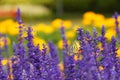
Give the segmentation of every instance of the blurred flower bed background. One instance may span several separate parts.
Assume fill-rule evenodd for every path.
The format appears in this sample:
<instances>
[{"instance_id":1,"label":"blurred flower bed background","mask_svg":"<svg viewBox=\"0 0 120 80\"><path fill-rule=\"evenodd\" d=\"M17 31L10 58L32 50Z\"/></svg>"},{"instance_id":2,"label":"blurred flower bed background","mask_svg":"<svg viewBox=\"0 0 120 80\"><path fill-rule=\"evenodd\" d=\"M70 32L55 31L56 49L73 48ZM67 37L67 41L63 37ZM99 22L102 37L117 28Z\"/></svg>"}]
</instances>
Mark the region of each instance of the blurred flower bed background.
<instances>
[{"instance_id":1,"label":"blurred flower bed background","mask_svg":"<svg viewBox=\"0 0 120 80\"><path fill-rule=\"evenodd\" d=\"M115 21L112 15L114 13L112 9L109 12L109 7L107 7L113 5L117 4L116 5L117 6L113 6L116 11L119 11L119 8L117 8L119 5L117 3L120 2L116 0L114 1L111 0L107 5L101 3L104 2L99 0L97 1L93 1L95 0L90 1L86 0L87 1L77 0L70 0L72 1L64 0L43 0L45 1L38 0L34 1L30 0L28 1L20 0L16 1L10 0L1 0L0 3L1 4L0 9L0 33L5 34L8 36L7 41L8 41L9 49L10 53L8 54L12 55L12 50L11 50L13 42L16 42L17 40L16 38L18 34L18 24L16 21L15 17L18 15L16 13L18 6L21 10L22 18L25 23L25 26L31 25L34 31L33 33L35 37L34 39L34 43L35 45L39 43L41 46L44 42L44 44L47 44L48 41L52 41L54 42L56 46L58 46L59 51L61 51L62 47L62 39L59 37L60 33L59 28L60 30L61 25L65 27L66 31L66 36L69 41L68 41L70 46L75 39L76 37L76 29L80 27L82 27L87 30L91 32L93 28L96 28L98 31L99 32L101 28L102 25L104 25L107 30L105 36L110 40L113 35L116 36L115 29ZM1 41L1 47L5 46L4 45ZM24 37L26 37L26 32L24 32ZM107 8L103 11L101 11L101 9L103 10L104 9L103 7ZM118 21L120 21L120 17L118 17ZM1 40L4 40L4 38L1 38ZM71 4L73 2L76 4ZM96 6L96 8L92 8L95 6ZM84 5L82 4L87 3ZM97 8L98 10L95 9ZM112 36L111 34L112 31Z\"/></svg>"},{"instance_id":2,"label":"blurred flower bed background","mask_svg":"<svg viewBox=\"0 0 120 80\"><path fill-rule=\"evenodd\" d=\"M20 79L27 80L31 79L50 80L74 80L72 79L80 80L80 78L83 80L87 78L89 80L102 80L100 79L107 80L115 80L120 79L119 75L120 55L120 28L120 15L117 13L120 13L120 9L119 0L111 0L107 1L101 0L71 0L34 0L36 1L30 0L16 0L18 1L10 0L0 0L0 75L0 79L5 78L2 80L11 79L9 80ZM91 76L86 76L87 73ZM28 68L30 72L27 73ZM2 54L4 58L2 58L1 54ZM4 72L7 73L8 74L4 74ZM2 69L2 65L4 66ZM89 69L89 67L93 67ZM53 43L49 42L52 41ZM95 71L97 74L96 76ZM58 48L58 52L57 49L55 49ZM19 76L22 75L22 77ZM21 14L20 12L21 9ZM38 75L40 76L35 76Z\"/></svg>"},{"instance_id":3,"label":"blurred flower bed background","mask_svg":"<svg viewBox=\"0 0 120 80\"><path fill-rule=\"evenodd\" d=\"M86 12L83 14L81 19L79 19L79 23L73 24L75 23L70 20L66 19L57 18L53 20L48 23L44 22L40 22L30 26L32 27L34 32L33 33L35 37L34 39L34 43L35 45L38 44L43 45L41 44L46 44L46 42L51 41L52 41L57 45L60 50L62 49L62 41L60 37L59 38L60 32L59 30L61 26L64 26L66 30L66 36L69 41L69 45L74 41L76 36L76 32L77 28L82 27L87 30L90 31L94 28L96 28L99 32L100 30L102 25L104 24L105 28L107 29L105 37L109 39L110 40L112 36L116 36L115 27L115 21L113 17L112 16L110 17L106 17L102 14L97 13L90 11L88 12ZM8 44L11 48L11 46L14 40L15 42L16 40L16 38L19 32L17 31L19 31L18 24L14 19L10 18L6 19L5 19L0 22L0 33L5 34L7 34L8 38ZM27 37L26 32L24 32L24 36L22 37ZM118 18L118 21L120 21L120 15ZM1 44L1 47L4 46L2 42ZM1 39L2 41L2 38Z\"/></svg>"}]
</instances>

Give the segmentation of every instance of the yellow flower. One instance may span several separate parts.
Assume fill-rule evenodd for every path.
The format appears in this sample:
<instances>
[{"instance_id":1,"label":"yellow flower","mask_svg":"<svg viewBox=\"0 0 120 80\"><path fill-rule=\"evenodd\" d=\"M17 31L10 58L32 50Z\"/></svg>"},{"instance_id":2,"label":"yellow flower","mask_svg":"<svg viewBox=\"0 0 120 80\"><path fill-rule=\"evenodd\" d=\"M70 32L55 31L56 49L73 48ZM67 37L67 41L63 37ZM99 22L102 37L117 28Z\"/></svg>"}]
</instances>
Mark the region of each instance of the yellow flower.
<instances>
[{"instance_id":1,"label":"yellow flower","mask_svg":"<svg viewBox=\"0 0 120 80\"><path fill-rule=\"evenodd\" d=\"M37 26L33 26L33 30L36 32L42 32L48 34L52 33L54 30L55 29L51 26L47 25L43 23L39 24Z\"/></svg>"},{"instance_id":2,"label":"yellow flower","mask_svg":"<svg viewBox=\"0 0 120 80\"><path fill-rule=\"evenodd\" d=\"M7 32L11 35L17 35L19 32L19 27L18 29L19 26L17 22L15 23L11 23L11 25L9 25L9 29L8 27Z\"/></svg>"},{"instance_id":3,"label":"yellow flower","mask_svg":"<svg viewBox=\"0 0 120 80\"><path fill-rule=\"evenodd\" d=\"M66 37L69 38L74 38L75 36L75 35L74 31L71 30L66 32Z\"/></svg>"},{"instance_id":4,"label":"yellow flower","mask_svg":"<svg viewBox=\"0 0 120 80\"><path fill-rule=\"evenodd\" d=\"M104 67L103 66L99 66L99 70L102 71L104 70Z\"/></svg>"},{"instance_id":5,"label":"yellow flower","mask_svg":"<svg viewBox=\"0 0 120 80\"><path fill-rule=\"evenodd\" d=\"M10 35L14 35L18 34L18 26L17 22L12 21L14 20L8 19L3 21L0 23L0 32L4 34L7 33L12 34Z\"/></svg>"},{"instance_id":6,"label":"yellow flower","mask_svg":"<svg viewBox=\"0 0 120 80\"><path fill-rule=\"evenodd\" d=\"M75 61L79 60L83 60L81 59L83 58L81 54L78 58L78 55L74 55L74 59Z\"/></svg>"},{"instance_id":7,"label":"yellow flower","mask_svg":"<svg viewBox=\"0 0 120 80\"><path fill-rule=\"evenodd\" d=\"M0 48L3 48L5 44L4 45L5 38L7 41L7 45L10 45L10 39L9 38L1 37L0 40Z\"/></svg>"},{"instance_id":8,"label":"yellow flower","mask_svg":"<svg viewBox=\"0 0 120 80\"><path fill-rule=\"evenodd\" d=\"M72 22L69 20L64 20L63 24L66 29L67 27L67 29L71 27L72 26Z\"/></svg>"},{"instance_id":9,"label":"yellow flower","mask_svg":"<svg viewBox=\"0 0 120 80\"><path fill-rule=\"evenodd\" d=\"M23 38L27 37L27 32L23 32L22 36Z\"/></svg>"},{"instance_id":10,"label":"yellow flower","mask_svg":"<svg viewBox=\"0 0 120 80\"><path fill-rule=\"evenodd\" d=\"M97 46L100 50L101 52L103 49L102 44L100 42Z\"/></svg>"},{"instance_id":11,"label":"yellow flower","mask_svg":"<svg viewBox=\"0 0 120 80\"><path fill-rule=\"evenodd\" d=\"M106 31L105 37L109 40L113 37L111 36L116 36L116 33L114 29L110 29Z\"/></svg>"},{"instance_id":12,"label":"yellow flower","mask_svg":"<svg viewBox=\"0 0 120 80\"><path fill-rule=\"evenodd\" d=\"M89 25L93 24L93 22L95 18L96 14L94 12L90 11L88 12L87 12L83 14L83 18L82 23L85 25Z\"/></svg>"},{"instance_id":13,"label":"yellow flower","mask_svg":"<svg viewBox=\"0 0 120 80\"><path fill-rule=\"evenodd\" d=\"M73 26L73 28L72 28L75 33L79 27L80 28L79 26Z\"/></svg>"},{"instance_id":14,"label":"yellow flower","mask_svg":"<svg viewBox=\"0 0 120 80\"><path fill-rule=\"evenodd\" d=\"M84 13L82 23L85 25L93 25L97 27L101 27L101 25L103 25L105 21L105 19L104 15L100 14L94 14L96 13L89 11L91 12L88 12Z\"/></svg>"},{"instance_id":15,"label":"yellow flower","mask_svg":"<svg viewBox=\"0 0 120 80\"><path fill-rule=\"evenodd\" d=\"M8 64L6 63L8 62L7 59L2 60L1 62L3 66Z\"/></svg>"},{"instance_id":16,"label":"yellow flower","mask_svg":"<svg viewBox=\"0 0 120 80\"><path fill-rule=\"evenodd\" d=\"M44 27L45 29L46 25L47 24L41 23L35 26L33 26L33 31L40 32L38 31L43 32L44 32Z\"/></svg>"},{"instance_id":17,"label":"yellow flower","mask_svg":"<svg viewBox=\"0 0 120 80\"><path fill-rule=\"evenodd\" d=\"M83 25L92 25L93 24L93 20L85 19L83 19L82 22Z\"/></svg>"},{"instance_id":18,"label":"yellow flower","mask_svg":"<svg viewBox=\"0 0 120 80\"><path fill-rule=\"evenodd\" d=\"M120 59L120 47L117 51L117 57L119 57Z\"/></svg>"},{"instance_id":19,"label":"yellow flower","mask_svg":"<svg viewBox=\"0 0 120 80\"><path fill-rule=\"evenodd\" d=\"M44 33L49 34L53 32L54 30L52 26L46 26L44 29Z\"/></svg>"},{"instance_id":20,"label":"yellow flower","mask_svg":"<svg viewBox=\"0 0 120 80\"><path fill-rule=\"evenodd\" d=\"M33 42L35 46L39 44L41 50L42 48L43 50L43 44L46 44L45 40L42 39L37 37L34 37L33 40Z\"/></svg>"},{"instance_id":21,"label":"yellow flower","mask_svg":"<svg viewBox=\"0 0 120 80\"><path fill-rule=\"evenodd\" d=\"M115 26L115 22L114 18L108 18L106 19L105 20L105 24L104 22L105 27L114 27Z\"/></svg>"},{"instance_id":22,"label":"yellow flower","mask_svg":"<svg viewBox=\"0 0 120 80\"><path fill-rule=\"evenodd\" d=\"M63 22L63 20L58 18L58 19L53 20L51 23L51 25L55 28L60 28L62 26Z\"/></svg>"},{"instance_id":23,"label":"yellow flower","mask_svg":"<svg viewBox=\"0 0 120 80\"><path fill-rule=\"evenodd\" d=\"M63 40L60 40L58 43L58 47L61 49L63 49ZM68 39L68 45L70 45L70 41Z\"/></svg>"},{"instance_id":24,"label":"yellow flower","mask_svg":"<svg viewBox=\"0 0 120 80\"><path fill-rule=\"evenodd\" d=\"M95 15L96 15L94 12L90 11L86 12L83 14L83 19L86 19L93 20Z\"/></svg>"},{"instance_id":25,"label":"yellow flower","mask_svg":"<svg viewBox=\"0 0 120 80\"><path fill-rule=\"evenodd\" d=\"M2 23L0 23L0 33L4 34L8 31L6 31L6 27L2 25L4 24Z\"/></svg>"},{"instance_id":26,"label":"yellow flower","mask_svg":"<svg viewBox=\"0 0 120 80\"><path fill-rule=\"evenodd\" d=\"M100 14L96 14L94 17L93 25L97 27L101 27L104 23L105 22L105 18L104 15Z\"/></svg>"},{"instance_id":27,"label":"yellow flower","mask_svg":"<svg viewBox=\"0 0 120 80\"><path fill-rule=\"evenodd\" d=\"M120 22L120 16L118 16L118 22ZM119 27L120 29L120 25L119 23ZM114 21L115 23L115 20Z\"/></svg>"},{"instance_id":28,"label":"yellow flower","mask_svg":"<svg viewBox=\"0 0 120 80\"><path fill-rule=\"evenodd\" d=\"M59 66L61 71L65 70L64 69L64 67L63 62L61 62L57 65Z\"/></svg>"}]
</instances>

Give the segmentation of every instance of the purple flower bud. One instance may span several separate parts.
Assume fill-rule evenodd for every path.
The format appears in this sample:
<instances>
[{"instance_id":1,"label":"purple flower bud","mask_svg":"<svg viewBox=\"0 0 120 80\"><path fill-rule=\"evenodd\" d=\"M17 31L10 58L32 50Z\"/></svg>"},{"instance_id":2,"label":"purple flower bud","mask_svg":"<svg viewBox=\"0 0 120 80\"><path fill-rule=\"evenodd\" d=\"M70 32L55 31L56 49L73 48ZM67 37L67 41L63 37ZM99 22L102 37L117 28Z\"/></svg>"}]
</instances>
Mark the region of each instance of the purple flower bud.
<instances>
[{"instance_id":1,"label":"purple flower bud","mask_svg":"<svg viewBox=\"0 0 120 80\"><path fill-rule=\"evenodd\" d=\"M105 34L105 28L103 24L102 29L101 33L102 31L101 35L102 34L103 37Z\"/></svg>"},{"instance_id":2,"label":"purple flower bud","mask_svg":"<svg viewBox=\"0 0 120 80\"><path fill-rule=\"evenodd\" d=\"M18 8L17 11L17 15L16 19L20 25L21 24L23 23L21 19L21 15L20 8Z\"/></svg>"},{"instance_id":3,"label":"purple flower bud","mask_svg":"<svg viewBox=\"0 0 120 80\"><path fill-rule=\"evenodd\" d=\"M68 50L68 43L66 38L65 33L64 27L61 27L61 33L63 41L63 45L64 49Z\"/></svg>"},{"instance_id":4,"label":"purple flower bud","mask_svg":"<svg viewBox=\"0 0 120 80\"><path fill-rule=\"evenodd\" d=\"M52 42L49 42L49 45L51 57L54 61L57 65L59 62L59 57L57 49Z\"/></svg>"},{"instance_id":5,"label":"purple flower bud","mask_svg":"<svg viewBox=\"0 0 120 80\"><path fill-rule=\"evenodd\" d=\"M4 71L1 61L3 60L1 53L0 55L0 79L3 80L7 80L7 76L8 76Z\"/></svg>"},{"instance_id":6,"label":"purple flower bud","mask_svg":"<svg viewBox=\"0 0 120 80\"><path fill-rule=\"evenodd\" d=\"M119 15L116 11L113 16L113 18L117 19Z\"/></svg>"}]
</instances>

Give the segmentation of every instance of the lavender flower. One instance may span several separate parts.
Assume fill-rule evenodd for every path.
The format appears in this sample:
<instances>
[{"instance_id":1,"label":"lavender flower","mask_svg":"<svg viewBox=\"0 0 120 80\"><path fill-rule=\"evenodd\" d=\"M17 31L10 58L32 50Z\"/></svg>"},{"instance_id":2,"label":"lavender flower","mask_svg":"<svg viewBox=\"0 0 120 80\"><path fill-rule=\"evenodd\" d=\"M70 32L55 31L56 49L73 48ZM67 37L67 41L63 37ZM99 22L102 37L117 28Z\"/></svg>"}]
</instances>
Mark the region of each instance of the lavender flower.
<instances>
[{"instance_id":1,"label":"lavender flower","mask_svg":"<svg viewBox=\"0 0 120 80\"><path fill-rule=\"evenodd\" d=\"M120 30L118 26L119 25L118 18L119 15L116 11L113 16L115 20L116 30L117 37L120 41Z\"/></svg>"},{"instance_id":2,"label":"lavender flower","mask_svg":"<svg viewBox=\"0 0 120 80\"><path fill-rule=\"evenodd\" d=\"M3 80L7 80L7 74L4 72L3 67L1 62L3 59L1 53L0 55L0 79Z\"/></svg>"},{"instance_id":3,"label":"lavender flower","mask_svg":"<svg viewBox=\"0 0 120 80\"><path fill-rule=\"evenodd\" d=\"M58 52L56 48L52 42L49 42L49 45L51 57L54 61L55 59L54 63L55 61L56 65L60 62L59 59L59 57Z\"/></svg>"},{"instance_id":4,"label":"lavender flower","mask_svg":"<svg viewBox=\"0 0 120 80\"><path fill-rule=\"evenodd\" d=\"M94 40L98 37L97 36L95 31L93 36L95 37L90 36L90 34L87 30L87 32L83 34L83 32L81 35L81 31L84 31L82 29L78 29L79 36L78 37L80 41L81 48L79 48L83 50L82 51L81 55L83 56L82 60L81 60L78 62L77 63L78 67L79 66L78 70L80 74L79 75L80 79L87 80L85 79L94 80L100 80L100 75L98 70L97 57L96 55L97 51L96 44L97 46L97 40ZM82 36L84 37L80 38L82 34ZM90 69L88 68L91 67Z\"/></svg>"},{"instance_id":5,"label":"lavender flower","mask_svg":"<svg viewBox=\"0 0 120 80\"><path fill-rule=\"evenodd\" d=\"M64 46L63 52L63 56L64 68L64 72L65 80L73 80L75 76L75 62L73 56L71 56L67 55L68 49L68 45L67 40L65 36L65 34L64 27L61 27L61 31L63 42L63 48Z\"/></svg>"},{"instance_id":6,"label":"lavender flower","mask_svg":"<svg viewBox=\"0 0 120 80\"><path fill-rule=\"evenodd\" d=\"M16 19L19 24L22 24L23 23L21 17L20 7L19 9L18 7Z\"/></svg>"}]
</instances>

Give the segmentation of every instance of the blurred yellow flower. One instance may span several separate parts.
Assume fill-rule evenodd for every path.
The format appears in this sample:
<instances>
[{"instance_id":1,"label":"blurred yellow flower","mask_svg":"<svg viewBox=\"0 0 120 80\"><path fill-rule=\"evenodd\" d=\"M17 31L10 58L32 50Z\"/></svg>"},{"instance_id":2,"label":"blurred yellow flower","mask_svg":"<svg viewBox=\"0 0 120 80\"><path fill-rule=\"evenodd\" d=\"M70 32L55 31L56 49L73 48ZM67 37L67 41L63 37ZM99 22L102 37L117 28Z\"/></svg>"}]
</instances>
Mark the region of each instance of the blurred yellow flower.
<instances>
[{"instance_id":1,"label":"blurred yellow flower","mask_svg":"<svg viewBox=\"0 0 120 80\"><path fill-rule=\"evenodd\" d=\"M7 61L8 63L7 59L2 60L1 62L3 66L7 65Z\"/></svg>"},{"instance_id":2,"label":"blurred yellow flower","mask_svg":"<svg viewBox=\"0 0 120 80\"><path fill-rule=\"evenodd\" d=\"M58 48L63 49L63 40L59 40L58 44ZM68 39L68 45L70 45L70 41Z\"/></svg>"},{"instance_id":3,"label":"blurred yellow flower","mask_svg":"<svg viewBox=\"0 0 120 80\"><path fill-rule=\"evenodd\" d=\"M116 36L116 33L114 29L108 29L106 32L105 37L109 40L113 37L111 36Z\"/></svg>"},{"instance_id":4,"label":"blurred yellow flower","mask_svg":"<svg viewBox=\"0 0 120 80\"><path fill-rule=\"evenodd\" d=\"M11 23L11 24L7 30L10 35L17 35L19 33L19 29L18 26L19 28L18 23Z\"/></svg>"},{"instance_id":5,"label":"blurred yellow flower","mask_svg":"<svg viewBox=\"0 0 120 80\"><path fill-rule=\"evenodd\" d=\"M118 22L120 22L120 16L118 16ZM120 25L119 23L119 27L120 29Z\"/></svg>"},{"instance_id":6,"label":"blurred yellow flower","mask_svg":"<svg viewBox=\"0 0 120 80\"><path fill-rule=\"evenodd\" d=\"M43 49L43 44L46 44L45 40L38 37L34 37L33 40L34 45L37 46L39 43L40 49L40 50Z\"/></svg>"},{"instance_id":7,"label":"blurred yellow flower","mask_svg":"<svg viewBox=\"0 0 120 80\"><path fill-rule=\"evenodd\" d=\"M97 46L100 50L101 52L103 49L102 44L100 42Z\"/></svg>"},{"instance_id":8,"label":"blurred yellow flower","mask_svg":"<svg viewBox=\"0 0 120 80\"><path fill-rule=\"evenodd\" d=\"M63 22L63 20L58 18L58 19L53 20L51 23L51 25L55 28L60 28L62 26Z\"/></svg>"},{"instance_id":9,"label":"blurred yellow flower","mask_svg":"<svg viewBox=\"0 0 120 80\"><path fill-rule=\"evenodd\" d=\"M44 32L44 28L46 27L46 24L42 23L39 24L35 26L32 26L33 30L34 31L40 32L38 31L43 32Z\"/></svg>"},{"instance_id":10,"label":"blurred yellow flower","mask_svg":"<svg viewBox=\"0 0 120 80\"><path fill-rule=\"evenodd\" d=\"M79 55L74 55L74 59L75 61L80 60L82 60L83 56L82 58L82 55L78 56Z\"/></svg>"},{"instance_id":11,"label":"blurred yellow flower","mask_svg":"<svg viewBox=\"0 0 120 80\"><path fill-rule=\"evenodd\" d=\"M61 62L57 65L61 68L59 69L63 71L64 69L64 67L63 62Z\"/></svg>"},{"instance_id":12,"label":"blurred yellow flower","mask_svg":"<svg viewBox=\"0 0 120 80\"><path fill-rule=\"evenodd\" d=\"M27 32L23 32L22 36L23 38L27 37Z\"/></svg>"},{"instance_id":13,"label":"blurred yellow flower","mask_svg":"<svg viewBox=\"0 0 120 80\"><path fill-rule=\"evenodd\" d=\"M36 32L42 32L48 34L52 33L54 30L55 29L51 26L47 25L43 23L39 24L37 26L33 26L33 30Z\"/></svg>"},{"instance_id":14,"label":"blurred yellow flower","mask_svg":"<svg viewBox=\"0 0 120 80\"><path fill-rule=\"evenodd\" d=\"M5 38L7 41L7 45L10 45L10 39L9 38L1 37L0 40L0 47L3 48L5 44L4 45Z\"/></svg>"},{"instance_id":15,"label":"blurred yellow flower","mask_svg":"<svg viewBox=\"0 0 120 80\"><path fill-rule=\"evenodd\" d=\"M7 33L7 29L11 26L9 26L11 22L12 24L13 20L9 19L8 19L6 20L5 20L1 22L0 23L0 32L3 33Z\"/></svg>"},{"instance_id":16,"label":"blurred yellow flower","mask_svg":"<svg viewBox=\"0 0 120 80\"><path fill-rule=\"evenodd\" d=\"M82 22L83 25L92 25L93 24L93 20L83 19Z\"/></svg>"},{"instance_id":17,"label":"blurred yellow flower","mask_svg":"<svg viewBox=\"0 0 120 80\"><path fill-rule=\"evenodd\" d=\"M106 26L104 27L114 27L115 26L115 22L114 18L106 18L105 21L104 25Z\"/></svg>"},{"instance_id":18,"label":"blurred yellow flower","mask_svg":"<svg viewBox=\"0 0 120 80\"><path fill-rule=\"evenodd\" d=\"M14 35L18 34L18 23L13 21L12 19L9 19L5 20L1 22L0 23L0 32L4 34L7 33L11 34L9 35Z\"/></svg>"},{"instance_id":19,"label":"blurred yellow flower","mask_svg":"<svg viewBox=\"0 0 120 80\"><path fill-rule=\"evenodd\" d=\"M7 31L5 25L4 27L2 22L0 22L0 33L5 34Z\"/></svg>"},{"instance_id":20,"label":"blurred yellow flower","mask_svg":"<svg viewBox=\"0 0 120 80\"><path fill-rule=\"evenodd\" d=\"M72 24L73 23L69 20L64 20L63 24L65 28L68 28L66 29L71 28Z\"/></svg>"},{"instance_id":21,"label":"blurred yellow flower","mask_svg":"<svg viewBox=\"0 0 120 80\"><path fill-rule=\"evenodd\" d=\"M75 34L73 30L70 30L66 32L66 35L67 39L70 38L74 38L75 36Z\"/></svg>"},{"instance_id":22,"label":"blurred yellow flower","mask_svg":"<svg viewBox=\"0 0 120 80\"><path fill-rule=\"evenodd\" d=\"M93 25L97 27L101 27L104 23L105 22L105 18L104 15L100 14L96 14L94 17Z\"/></svg>"},{"instance_id":23,"label":"blurred yellow flower","mask_svg":"<svg viewBox=\"0 0 120 80\"><path fill-rule=\"evenodd\" d=\"M77 29L81 27L78 26L73 26L73 28L72 28L74 32L75 34L77 30Z\"/></svg>"},{"instance_id":24,"label":"blurred yellow flower","mask_svg":"<svg viewBox=\"0 0 120 80\"><path fill-rule=\"evenodd\" d=\"M104 23L105 22L105 18L104 15L100 14L97 14L91 11L90 11L88 12L87 12L83 14L82 24L87 25L93 25L97 27L101 27Z\"/></svg>"},{"instance_id":25,"label":"blurred yellow flower","mask_svg":"<svg viewBox=\"0 0 120 80\"><path fill-rule=\"evenodd\" d=\"M83 19L86 19L93 20L95 15L96 15L94 12L90 11L86 12L83 14Z\"/></svg>"},{"instance_id":26,"label":"blurred yellow flower","mask_svg":"<svg viewBox=\"0 0 120 80\"><path fill-rule=\"evenodd\" d=\"M120 47L117 51L117 56L115 56L120 58Z\"/></svg>"},{"instance_id":27,"label":"blurred yellow flower","mask_svg":"<svg viewBox=\"0 0 120 80\"><path fill-rule=\"evenodd\" d=\"M96 14L94 12L90 11L89 12L85 12L83 15L82 23L85 25L89 25L93 24L93 22L95 18Z\"/></svg>"},{"instance_id":28,"label":"blurred yellow flower","mask_svg":"<svg viewBox=\"0 0 120 80\"><path fill-rule=\"evenodd\" d=\"M104 68L103 66L99 66L99 70L101 71L105 69Z\"/></svg>"},{"instance_id":29,"label":"blurred yellow flower","mask_svg":"<svg viewBox=\"0 0 120 80\"><path fill-rule=\"evenodd\" d=\"M53 32L54 30L52 26L46 26L44 29L44 33L49 34Z\"/></svg>"}]
</instances>

